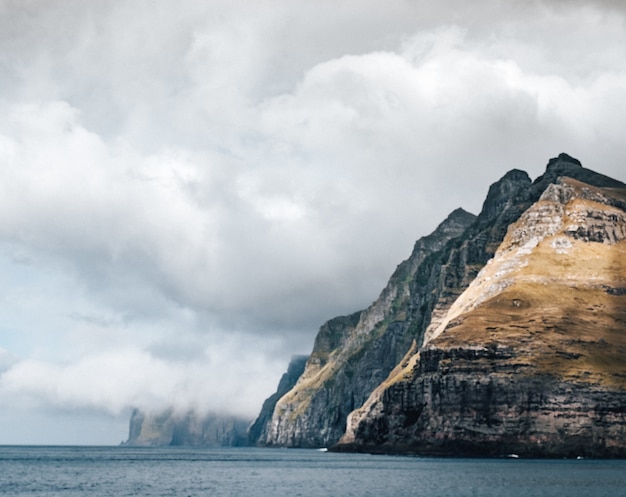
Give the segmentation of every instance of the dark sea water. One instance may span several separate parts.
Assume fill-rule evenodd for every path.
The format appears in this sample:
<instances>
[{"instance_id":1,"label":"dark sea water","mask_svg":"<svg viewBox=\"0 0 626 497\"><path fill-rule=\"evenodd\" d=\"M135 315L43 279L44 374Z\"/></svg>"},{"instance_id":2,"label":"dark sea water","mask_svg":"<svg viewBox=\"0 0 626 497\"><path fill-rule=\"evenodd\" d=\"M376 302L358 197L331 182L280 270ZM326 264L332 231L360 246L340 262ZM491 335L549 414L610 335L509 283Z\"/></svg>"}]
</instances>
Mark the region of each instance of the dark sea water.
<instances>
[{"instance_id":1,"label":"dark sea water","mask_svg":"<svg viewBox=\"0 0 626 497\"><path fill-rule=\"evenodd\" d=\"M266 496L271 497L290 496L395 496L459 497L475 496L520 497L524 496L593 497L626 497L626 461L598 460L447 459L327 453L313 450L295 450L240 448L212 449L101 447L11 447L0 447L0 496L117 496L182 496Z\"/></svg>"}]
</instances>

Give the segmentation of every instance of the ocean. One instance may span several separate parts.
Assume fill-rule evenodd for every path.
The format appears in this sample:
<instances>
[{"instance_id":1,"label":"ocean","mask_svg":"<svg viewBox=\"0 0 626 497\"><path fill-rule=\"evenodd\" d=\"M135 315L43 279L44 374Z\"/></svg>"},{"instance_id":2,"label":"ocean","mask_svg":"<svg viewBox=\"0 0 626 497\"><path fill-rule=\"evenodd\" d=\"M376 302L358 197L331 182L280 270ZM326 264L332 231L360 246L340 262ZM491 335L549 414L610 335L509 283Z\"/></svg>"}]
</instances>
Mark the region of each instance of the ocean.
<instances>
[{"instance_id":1,"label":"ocean","mask_svg":"<svg viewBox=\"0 0 626 497\"><path fill-rule=\"evenodd\" d=\"M0 446L0 495L10 497L94 496L193 497L199 496L268 497L388 496L461 497L467 496L522 497L544 496L563 497L626 497L626 460L535 460L513 459L451 459L333 453L299 449L213 448L59 447Z\"/></svg>"}]
</instances>

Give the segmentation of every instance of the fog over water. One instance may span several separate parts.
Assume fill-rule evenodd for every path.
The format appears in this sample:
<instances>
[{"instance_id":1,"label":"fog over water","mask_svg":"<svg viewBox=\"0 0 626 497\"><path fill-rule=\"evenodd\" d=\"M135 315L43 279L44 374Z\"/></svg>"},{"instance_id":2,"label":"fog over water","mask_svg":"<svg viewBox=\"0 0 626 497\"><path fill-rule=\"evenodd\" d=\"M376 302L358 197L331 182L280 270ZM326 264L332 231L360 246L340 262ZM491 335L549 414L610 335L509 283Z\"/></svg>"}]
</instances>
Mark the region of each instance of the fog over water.
<instances>
[{"instance_id":1,"label":"fog over water","mask_svg":"<svg viewBox=\"0 0 626 497\"><path fill-rule=\"evenodd\" d=\"M0 305L0 443L116 443L125 438L131 407L214 410L253 417L274 389L292 354L309 353L318 327L328 318L367 307L377 296L397 264L410 254L414 240L428 233L459 205L477 214L490 184L514 167L538 177L550 157L565 151L592 169L624 181L626 93L626 6L617 1L411 1L162 1L0 0L0 277L4 285Z\"/></svg>"}]
</instances>

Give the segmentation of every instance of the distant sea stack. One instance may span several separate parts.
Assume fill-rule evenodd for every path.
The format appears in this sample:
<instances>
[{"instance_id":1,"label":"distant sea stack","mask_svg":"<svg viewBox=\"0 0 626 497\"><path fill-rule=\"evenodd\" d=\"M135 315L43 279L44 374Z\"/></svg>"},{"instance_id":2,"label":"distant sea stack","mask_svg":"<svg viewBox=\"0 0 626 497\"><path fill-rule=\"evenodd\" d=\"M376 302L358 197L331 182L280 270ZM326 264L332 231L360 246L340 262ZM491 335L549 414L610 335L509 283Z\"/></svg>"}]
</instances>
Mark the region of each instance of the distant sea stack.
<instances>
[{"instance_id":1,"label":"distant sea stack","mask_svg":"<svg viewBox=\"0 0 626 497\"><path fill-rule=\"evenodd\" d=\"M330 320L321 327L303 372L293 387L274 402L273 414L259 419L250 441L263 446L328 447L337 450L465 456L500 456L511 454L533 457L626 457L626 184L583 167L577 159L563 153L549 162L544 174L532 182L524 171L512 170L490 187L480 215L474 216L461 210L454 211L432 234L419 240L408 260L399 265L381 295L368 309Z\"/></svg>"},{"instance_id":2,"label":"distant sea stack","mask_svg":"<svg viewBox=\"0 0 626 497\"><path fill-rule=\"evenodd\" d=\"M129 427L129 439L122 445L139 446L215 446L238 446L247 445L247 431L250 424L250 420L212 413L206 414L198 414L192 410L182 414L176 413L172 408L156 413L147 414L141 410L135 409L132 414Z\"/></svg>"},{"instance_id":3,"label":"distant sea stack","mask_svg":"<svg viewBox=\"0 0 626 497\"><path fill-rule=\"evenodd\" d=\"M293 356L287 371L281 378L277 391L266 400L256 421L224 414L209 413L199 414L193 410L182 413L176 411L172 408L150 413L137 409L133 411L129 424L129 437L121 445L136 446L176 446L217 447L254 445L259 438L268 421L272 416L276 402L295 385L304 370L308 356Z\"/></svg>"}]
</instances>

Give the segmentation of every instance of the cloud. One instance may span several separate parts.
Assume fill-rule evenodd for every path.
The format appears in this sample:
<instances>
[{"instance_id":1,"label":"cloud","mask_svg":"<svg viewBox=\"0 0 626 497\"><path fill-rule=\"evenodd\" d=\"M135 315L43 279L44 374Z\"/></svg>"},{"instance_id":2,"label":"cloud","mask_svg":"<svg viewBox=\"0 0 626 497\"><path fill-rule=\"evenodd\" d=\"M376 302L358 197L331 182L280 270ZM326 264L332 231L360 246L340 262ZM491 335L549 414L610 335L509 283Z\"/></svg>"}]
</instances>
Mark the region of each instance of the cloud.
<instances>
[{"instance_id":1,"label":"cloud","mask_svg":"<svg viewBox=\"0 0 626 497\"><path fill-rule=\"evenodd\" d=\"M193 359L188 358L189 351L183 351L182 355L172 357L172 348L160 351L156 348L152 351L123 346L86 355L66 364L30 359L12 362L12 366L3 374L0 392L5 398L16 400L10 404L28 403L37 406L51 406L57 409L103 410L115 416L123 413L132 405L148 410L163 410L173 406L184 412L189 409L200 411L224 412L254 418L267 390L271 390L282 365L275 363L268 366L258 352L267 346L259 343L255 350L244 346L251 340L232 336L218 337L220 341L193 352Z\"/></svg>"},{"instance_id":2,"label":"cloud","mask_svg":"<svg viewBox=\"0 0 626 497\"><path fill-rule=\"evenodd\" d=\"M8 370L18 362L16 357L8 351L0 347L0 374Z\"/></svg>"},{"instance_id":3,"label":"cloud","mask_svg":"<svg viewBox=\"0 0 626 497\"><path fill-rule=\"evenodd\" d=\"M0 298L0 396L17 404L106 411L113 416L134 405L162 406L167 403L251 413L273 389L291 354L309 352L316 330L327 318L361 309L374 300L397 264L409 255L414 239L428 233L458 205L477 213L489 185L514 166L538 176L549 158L565 150L601 172L622 179L625 150L620 132L626 98L626 50L623 6L610 2L439 2L341 2L175 2L85 2L59 1L0 2L0 239L0 271L7 290Z\"/></svg>"}]
</instances>

